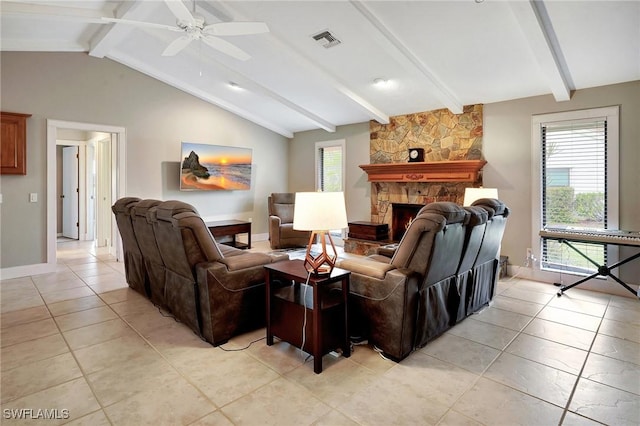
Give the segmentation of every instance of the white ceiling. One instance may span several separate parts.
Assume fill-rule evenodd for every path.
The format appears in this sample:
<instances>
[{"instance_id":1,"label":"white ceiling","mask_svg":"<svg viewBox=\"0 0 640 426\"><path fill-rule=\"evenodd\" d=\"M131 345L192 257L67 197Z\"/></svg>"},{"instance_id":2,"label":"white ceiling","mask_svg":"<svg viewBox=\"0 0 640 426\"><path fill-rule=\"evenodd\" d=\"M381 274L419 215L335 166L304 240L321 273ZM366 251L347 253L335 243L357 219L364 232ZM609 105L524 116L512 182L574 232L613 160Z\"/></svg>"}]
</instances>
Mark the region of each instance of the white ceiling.
<instances>
[{"instance_id":1,"label":"white ceiling","mask_svg":"<svg viewBox=\"0 0 640 426\"><path fill-rule=\"evenodd\" d=\"M85 52L96 57L106 57L158 79L288 137L299 131L321 128L330 132L340 125L375 120L388 123L389 116L445 108L459 113L464 105L495 102L551 93L558 102L569 100L573 90L631 81L640 80L640 1L489 0L427 1L228 1L196 0L196 12L204 17L207 24L229 21L263 21L271 28L268 34L224 37L253 56L248 61L235 60L196 40L174 57L161 56L164 48L180 34L160 29L108 23L101 17L122 18L172 25L177 22L163 0L106 1L102 0L67 1L1 0L1 50L6 51L28 51ZM310 36L327 29L343 43L326 50ZM378 78L390 80L387 88L376 87L372 82ZM235 82L242 90L230 88L229 82ZM192 11L192 0L184 1Z\"/></svg>"}]
</instances>

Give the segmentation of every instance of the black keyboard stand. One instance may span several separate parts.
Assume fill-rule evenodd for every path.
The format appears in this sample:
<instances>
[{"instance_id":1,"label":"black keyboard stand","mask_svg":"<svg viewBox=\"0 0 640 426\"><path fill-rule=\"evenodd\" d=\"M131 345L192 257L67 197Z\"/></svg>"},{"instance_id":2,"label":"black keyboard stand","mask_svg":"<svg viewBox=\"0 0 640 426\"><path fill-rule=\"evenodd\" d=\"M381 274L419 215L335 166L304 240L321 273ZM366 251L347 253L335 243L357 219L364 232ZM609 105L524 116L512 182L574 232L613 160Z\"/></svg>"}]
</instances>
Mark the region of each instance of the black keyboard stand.
<instances>
[{"instance_id":1,"label":"black keyboard stand","mask_svg":"<svg viewBox=\"0 0 640 426\"><path fill-rule=\"evenodd\" d=\"M611 270L623 265L640 257L640 252L614 264L609 266L599 264L590 258L575 247L566 239L559 239L559 242L565 244L587 260L595 266L597 267L598 271L570 285L566 286L559 283L553 283L560 288L557 294L558 297L562 296L563 292L581 284L589 280L598 276L608 276L610 277L630 292L635 296L640 297L640 288L637 292L632 288L611 272Z\"/></svg>"}]
</instances>

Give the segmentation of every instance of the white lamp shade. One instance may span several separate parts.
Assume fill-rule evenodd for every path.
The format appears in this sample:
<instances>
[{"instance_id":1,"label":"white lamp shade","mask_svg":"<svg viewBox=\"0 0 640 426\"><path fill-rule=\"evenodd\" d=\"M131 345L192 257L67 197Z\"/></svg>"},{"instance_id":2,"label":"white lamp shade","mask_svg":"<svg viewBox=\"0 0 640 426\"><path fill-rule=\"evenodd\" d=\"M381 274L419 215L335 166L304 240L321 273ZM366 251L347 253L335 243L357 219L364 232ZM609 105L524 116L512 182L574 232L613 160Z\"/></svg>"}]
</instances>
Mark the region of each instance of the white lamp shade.
<instances>
[{"instance_id":1,"label":"white lamp shade","mask_svg":"<svg viewBox=\"0 0 640 426\"><path fill-rule=\"evenodd\" d=\"M293 227L295 230L314 231L326 231L344 228L348 226L344 197L344 192L299 192L295 194L295 201Z\"/></svg>"},{"instance_id":2,"label":"white lamp shade","mask_svg":"<svg viewBox=\"0 0 640 426\"><path fill-rule=\"evenodd\" d=\"M473 202L479 199L484 198L498 198L498 192L497 188L485 188L482 187L478 188L466 188L465 191L463 206L471 206Z\"/></svg>"}]
</instances>

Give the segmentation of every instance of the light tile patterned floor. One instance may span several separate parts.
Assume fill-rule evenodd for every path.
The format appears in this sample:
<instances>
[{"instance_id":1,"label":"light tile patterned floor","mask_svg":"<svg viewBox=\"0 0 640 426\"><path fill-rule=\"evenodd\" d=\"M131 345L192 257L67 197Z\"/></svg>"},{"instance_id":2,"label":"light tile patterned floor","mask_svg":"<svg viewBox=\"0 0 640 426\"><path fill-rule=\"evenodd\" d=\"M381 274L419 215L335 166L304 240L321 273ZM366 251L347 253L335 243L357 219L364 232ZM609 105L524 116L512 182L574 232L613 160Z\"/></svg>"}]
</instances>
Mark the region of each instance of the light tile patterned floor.
<instances>
[{"instance_id":1,"label":"light tile patterned floor","mask_svg":"<svg viewBox=\"0 0 640 426\"><path fill-rule=\"evenodd\" d=\"M1 382L0 405L3 424L146 425L392 425L587 425L591 424L632 425L640 424L640 300L574 289L557 299L554 286L520 279L501 281L492 305L469 318L398 364L384 359L369 346L356 346L351 358L325 356L323 374L314 375L312 358L283 342L266 347L263 329L234 338L222 348L213 348L129 288L124 280L123 266L84 243L59 244L57 273L1 281ZM38 420L15 420L17 414L42 417ZM58 419L44 420L44 410Z\"/></svg>"}]
</instances>

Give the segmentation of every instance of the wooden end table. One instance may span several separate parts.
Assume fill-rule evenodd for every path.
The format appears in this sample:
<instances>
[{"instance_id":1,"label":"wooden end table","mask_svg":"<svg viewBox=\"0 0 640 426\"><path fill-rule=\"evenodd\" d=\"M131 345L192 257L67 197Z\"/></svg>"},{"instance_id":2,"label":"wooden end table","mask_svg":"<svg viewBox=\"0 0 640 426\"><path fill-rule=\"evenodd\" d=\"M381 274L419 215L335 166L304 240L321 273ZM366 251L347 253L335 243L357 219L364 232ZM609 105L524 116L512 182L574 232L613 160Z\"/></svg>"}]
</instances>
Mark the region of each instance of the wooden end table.
<instances>
[{"instance_id":1,"label":"wooden end table","mask_svg":"<svg viewBox=\"0 0 640 426\"><path fill-rule=\"evenodd\" d=\"M322 372L322 356L338 348L342 349L342 356L347 357L351 355L348 331L348 317L347 313L350 272L339 268L334 268L331 274L322 276L308 275L302 260L288 260L265 265L267 332L266 341L267 345L272 346L274 335L312 355L314 359L314 372L318 374ZM306 315L306 325L303 331Z\"/></svg>"},{"instance_id":2,"label":"wooden end table","mask_svg":"<svg viewBox=\"0 0 640 426\"><path fill-rule=\"evenodd\" d=\"M221 221L214 221L206 222L206 225L214 237L232 236L232 241L228 242L221 242L222 244L226 244L236 248L245 249L251 248L251 222L239 220L225 220ZM246 232L248 236L247 244L237 241L236 238L237 234L241 234Z\"/></svg>"}]
</instances>

